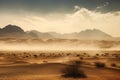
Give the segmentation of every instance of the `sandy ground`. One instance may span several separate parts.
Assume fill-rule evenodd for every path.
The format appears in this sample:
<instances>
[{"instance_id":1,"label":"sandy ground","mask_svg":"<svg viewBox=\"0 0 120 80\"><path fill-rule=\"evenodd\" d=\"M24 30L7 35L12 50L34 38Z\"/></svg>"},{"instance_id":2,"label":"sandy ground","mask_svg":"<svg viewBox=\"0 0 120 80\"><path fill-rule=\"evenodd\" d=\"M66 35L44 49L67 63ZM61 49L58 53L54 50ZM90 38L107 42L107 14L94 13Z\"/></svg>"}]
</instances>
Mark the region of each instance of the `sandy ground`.
<instances>
[{"instance_id":1,"label":"sandy ground","mask_svg":"<svg viewBox=\"0 0 120 80\"><path fill-rule=\"evenodd\" d=\"M40 55L37 51L36 54L39 55L38 57L32 56L36 53L32 52L27 52L29 53L23 52L24 53L18 52L0 52L0 80L120 80L120 59L117 59L113 56L111 56L111 52L112 54L117 53L119 53L120 51L103 51L105 52L99 51L91 51L93 52L87 51L86 53L88 54L83 55L84 51L76 52L72 51L74 52L71 52L71 55L65 55L70 53L68 52L58 52L59 54L57 55L53 54L53 52L46 56L47 55ZM84 71L87 76L87 78L79 78L75 79L71 78L65 78L60 75L62 75L61 71L67 66L69 65L70 61L72 61L75 59L80 60L81 56L76 56L80 54L75 54L78 53L82 54L83 60L82 60L84 63L80 68ZM95 62L104 62L106 65L106 67L100 68L95 67L92 63L94 63ZM110 56L101 56L98 58L94 58L94 55L97 53L110 53ZM117 67L111 67L110 64L112 63L116 63L117 65ZM85 57L89 55L89 53L95 53L91 55L89 56L91 57ZM29 55L31 56L27 57L25 57ZM15 53L17 54L14 54ZM22 55L23 54L25 55ZM59 55L60 54L62 55ZM53 57L50 57L51 56Z\"/></svg>"},{"instance_id":2,"label":"sandy ground","mask_svg":"<svg viewBox=\"0 0 120 80\"><path fill-rule=\"evenodd\" d=\"M13 65L15 66L9 65L10 66L5 65L1 65L0 68L0 80L120 80L120 70L109 69L107 68L103 68L87 67L82 67L81 69L86 73L87 77L88 78L85 78L81 79L83 78L78 79L66 78L61 77L62 73L61 75L61 71L66 65L67 64L55 63L46 63L44 64L31 64Z\"/></svg>"}]
</instances>

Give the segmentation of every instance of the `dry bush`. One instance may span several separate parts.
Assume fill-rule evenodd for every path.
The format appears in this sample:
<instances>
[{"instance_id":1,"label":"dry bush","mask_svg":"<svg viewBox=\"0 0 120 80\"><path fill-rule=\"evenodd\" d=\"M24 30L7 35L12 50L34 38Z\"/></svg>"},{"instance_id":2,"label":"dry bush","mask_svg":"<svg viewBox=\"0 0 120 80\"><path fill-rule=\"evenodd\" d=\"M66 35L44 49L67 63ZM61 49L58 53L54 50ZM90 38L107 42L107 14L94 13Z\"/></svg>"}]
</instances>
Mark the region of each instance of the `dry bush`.
<instances>
[{"instance_id":1,"label":"dry bush","mask_svg":"<svg viewBox=\"0 0 120 80\"><path fill-rule=\"evenodd\" d=\"M85 73L84 74L83 70L80 69L80 66L81 62L79 61L77 61L75 62L70 65L69 65L64 69L62 71L63 74L62 77L71 78L86 78L87 77Z\"/></svg>"},{"instance_id":2,"label":"dry bush","mask_svg":"<svg viewBox=\"0 0 120 80\"><path fill-rule=\"evenodd\" d=\"M98 68L101 68L106 66L105 63L99 62L95 62L95 66Z\"/></svg>"},{"instance_id":3,"label":"dry bush","mask_svg":"<svg viewBox=\"0 0 120 80\"><path fill-rule=\"evenodd\" d=\"M117 65L114 63L111 64L112 67L116 67Z\"/></svg>"}]
</instances>

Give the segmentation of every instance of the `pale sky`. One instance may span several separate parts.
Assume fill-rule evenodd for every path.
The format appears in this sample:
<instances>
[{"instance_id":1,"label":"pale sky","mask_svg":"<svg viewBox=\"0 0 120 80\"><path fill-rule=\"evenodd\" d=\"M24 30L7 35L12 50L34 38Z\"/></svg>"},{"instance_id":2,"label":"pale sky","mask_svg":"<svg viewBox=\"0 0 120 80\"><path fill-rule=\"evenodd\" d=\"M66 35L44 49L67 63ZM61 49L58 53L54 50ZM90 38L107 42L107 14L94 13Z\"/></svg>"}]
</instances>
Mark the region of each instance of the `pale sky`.
<instances>
[{"instance_id":1,"label":"pale sky","mask_svg":"<svg viewBox=\"0 0 120 80\"><path fill-rule=\"evenodd\" d=\"M1 9L0 16L0 26L1 28L9 24L12 24L17 25L24 29L25 31L30 30L37 30L41 32L53 32L64 33L79 32L86 29L92 29L94 28L99 29L115 37L120 36L120 8L118 4L120 3L120 0L114 0L116 1L110 0L101 0L101 4L96 3L94 2L98 0L91 0L95 5L86 3L86 5L84 1L89 2L88 0L79 0L82 2L80 2L77 0L76 0L73 2L75 3L69 2L74 0L67 0L65 1L61 0L61 2L57 0L54 4L47 0L45 0L44 4L47 4L45 5L39 6L39 4L42 4L42 1L42 0L36 0L37 1L41 1L41 2L37 3L33 0L29 0L35 2L33 3L28 4L27 2L28 0L24 0L16 2L13 0L11 0L15 2L10 2L7 0L0 0L0 11ZM113 5L113 3L117 5L113 7L112 7ZM59 4L56 2L58 1L59 3ZM24 1L26 1L26 3L25 3ZM44 6L43 7L43 8L40 7ZM56 5L57 4L58 4L58 6ZM64 5L63 3L64 1ZM22 5L23 3L23 7ZM26 6L24 5L26 4ZM52 1L54 0L51 0ZM114 2L111 2L112 1ZM18 4L20 5L17 5Z\"/></svg>"}]
</instances>

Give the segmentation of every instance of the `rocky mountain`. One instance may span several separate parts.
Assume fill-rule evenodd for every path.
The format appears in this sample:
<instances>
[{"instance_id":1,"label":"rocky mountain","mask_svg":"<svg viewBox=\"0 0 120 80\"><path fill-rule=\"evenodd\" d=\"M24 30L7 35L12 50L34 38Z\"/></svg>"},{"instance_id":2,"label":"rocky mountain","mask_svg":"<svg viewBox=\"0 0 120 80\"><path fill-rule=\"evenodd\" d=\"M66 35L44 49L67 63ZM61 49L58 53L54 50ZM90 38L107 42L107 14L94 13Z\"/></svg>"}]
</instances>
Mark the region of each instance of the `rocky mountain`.
<instances>
[{"instance_id":1,"label":"rocky mountain","mask_svg":"<svg viewBox=\"0 0 120 80\"><path fill-rule=\"evenodd\" d=\"M33 30L26 33L29 33L29 35L34 36L32 37L45 38L56 38L69 39L111 39L112 37L112 36L106 33L101 31L102 30L94 29L88 29L83 31L76 33L78 32L74 33L62 34L54 32L48 32L44 33L37 31Z\"/></svg>"},{"instance_id":2,"label":"rocky mountain","mask_svg":"<svg viewBox=\"0 0 120 80\"><path fill-rule=\"evenodd\" d=\"M22 37L26 35L26 31L25 33L24 30L18 26L14 25L9 25L5 26L5 27L0 29L0 37Z\"/></svg>"},{"instance_id":3,"label":"rocky mountain","mask_svg":"<svg viewBox=\"0 0 120 80\"><path fill-rule=\"evenodd\" d=\"M70 39L111 39L112 37L112 36L100 30L96 29L89 29L79 32L72 33L62 34L54 32L47 32L45 33L34 30L28 31L25 32L23 29L18 26L14 25L8 25L3 28L0 28L0 37L16 37L17 38L22 37L37 38L55 38Z\"/></svg>"},{"instance_id":4,"label":"rocky mountain","mask_svg":"<svg viewBox=\"0 0 120 80\"><path fill-rule=\"evenodd\" d=\"M15 25L8 25L3 28L1 30L6 33L15 33L13 32L17 33L15 32L20 33L24 33L24 30L19 27Z\"/></svg>"}]
</instances>

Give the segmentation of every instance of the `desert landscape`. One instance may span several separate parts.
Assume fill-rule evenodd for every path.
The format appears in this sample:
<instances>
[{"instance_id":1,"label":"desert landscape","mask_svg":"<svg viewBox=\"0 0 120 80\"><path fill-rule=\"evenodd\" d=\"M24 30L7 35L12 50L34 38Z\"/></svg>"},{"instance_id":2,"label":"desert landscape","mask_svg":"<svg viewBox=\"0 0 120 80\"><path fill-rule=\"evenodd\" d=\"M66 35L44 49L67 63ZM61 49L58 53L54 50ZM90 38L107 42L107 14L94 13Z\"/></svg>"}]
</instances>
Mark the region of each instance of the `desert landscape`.
<instances>
[{"instance_id":1,"label":"desert landscape","mask_svg":"<svg viewBox=\"0 0 120 80\"><path fill-rule=\"evenodd\" d=\"M0 0L0 80L120 80L120 0Z\"/></svg>"},{"instance_id":2,"label":"desert landscape","mask_svg":"<svg viewBox=\"0 0 120 80\"><path fill-rule=\"evenodd\" d=\"M120 51L99 51L100 52L99 54L98 51L57 51L43 52L38 51L36 52L30 52L10 51L4 51L0 52L0 79L3 80L49 80L77 80L93 80L91 79L98 80L118 80L120 79L119 74L120 76ZM67 67L68 67L72 64L74 64L74 62L81 62L77 64L81 66L79 67L84 73L87 77L85 78L77 78L71 75L67 78L61 75L66 74L61 71L63 70ZM92 55L89 53L97 53ZM73 70L71 69L70 69L71 71Z\"/></svg>"},{"instance_id":3,"label":"desert landscape","mask_svg":"<svg viewBox=\"0 0 120 80\"><path fill-rule=\"evenodd\" d=\"M119 41L114 41L110 45L110 41L104 41L104 45L102 41L94 41L94 43L90 41L74 40L64 39L47 39L49 40L33 39L29 40L23 39L13 39L14 38L5 40L1 39L1 44L5 43L4 44L4 46L9 47L5 50L1 48L0 55L0 79L3 80L94 80L118 80L120 79L119 74L120 76L120 51L118 46L118 48L113 46L113 44L117 47L120 43ZM92 44L97 45L95 49ZM74 75L77 73L79 74L80 71L80 75ZM108 44L109 42L109 46L105 46ZM31 44L31 47L27 46ZM62 75L67 75L67 77L66 77ZM66 47L69 46L68 48Z\"/></svg>"}]
</instances>

